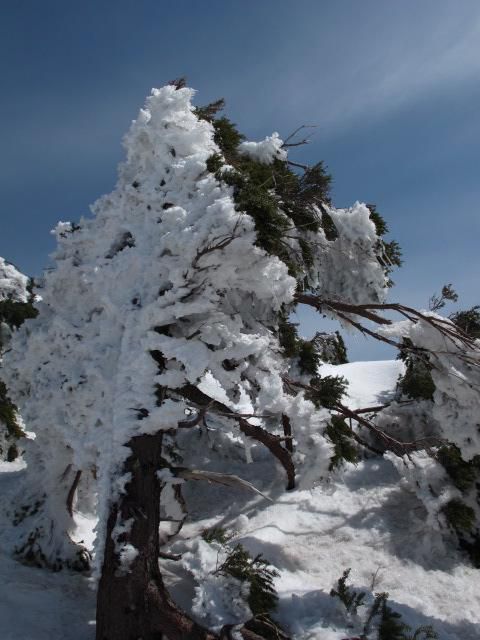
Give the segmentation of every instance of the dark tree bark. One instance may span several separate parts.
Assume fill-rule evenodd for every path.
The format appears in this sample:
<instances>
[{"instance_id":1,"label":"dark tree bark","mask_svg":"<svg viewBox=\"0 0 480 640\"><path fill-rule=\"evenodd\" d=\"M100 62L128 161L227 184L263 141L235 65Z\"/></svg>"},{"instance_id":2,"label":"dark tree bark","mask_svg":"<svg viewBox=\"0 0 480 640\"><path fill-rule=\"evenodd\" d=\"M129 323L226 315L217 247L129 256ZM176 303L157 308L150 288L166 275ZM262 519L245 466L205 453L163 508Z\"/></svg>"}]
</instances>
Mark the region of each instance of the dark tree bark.
<instances>
[{"instance_id":1,"label":"dark tree bark","mask_svg":"<svg viewBox=\"0 0 480 640\"><path fill-rule=\"evenodd\" d=\"M159 536L161 485L156 474L162 464L162 434L144 435L133 438L129 444L132 453L125 464L125 472L132 476L120 501L112 506L108 520L104 560L97 598L97 619L96 640L161 640L165 634L171 640L214 640L216 634L211 634L193 621L173 603L163 582L159 567ZM133 518L134 522L127 539L139 552L131 565L131 572L123 575L119 570L120 564L112 534L118 518L122 521Z\"/></svg>"},{"instance_id":2,"label":"dark tree bark","mask_svg":"<svg viewBox=\"0 0 480 640\"><path fill-rule=\"evenodd\" d=\"M162 485L157 476L157 471L166 463L162 458L162 433L134 437L128 445L132 452L125 464L124 471L131 474L131 480L126 486L126 492L116 504L112 505L108 520L104 559L97 597L97 615L96 640L161 640L166 637L170 640L218 640L231 637L227 626L217 635L196 623L172 601L164 584L159 566L160 546L159 538L160 508ZM131 564L129 574L120 572L120 561L112 535L117 521L124 521L130 518L134 520L131 530L121 541L127 541L138 550L138 554ZM262 640L262 636L244 626L241 631L244 640Z\"/></svg>"}]
</instances>

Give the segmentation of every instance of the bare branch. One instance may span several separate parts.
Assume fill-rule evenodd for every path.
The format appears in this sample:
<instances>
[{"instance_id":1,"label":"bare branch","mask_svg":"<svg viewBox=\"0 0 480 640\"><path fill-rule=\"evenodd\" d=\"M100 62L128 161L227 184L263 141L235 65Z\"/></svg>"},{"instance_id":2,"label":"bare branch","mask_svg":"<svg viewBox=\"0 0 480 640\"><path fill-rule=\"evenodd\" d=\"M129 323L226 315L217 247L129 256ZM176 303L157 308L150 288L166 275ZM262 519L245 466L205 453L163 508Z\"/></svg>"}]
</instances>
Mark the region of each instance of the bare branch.
<instances>
[{"instance_id":1,"label":"bare branch","mask_svg":"<svg viewBox=\"0 0 480 640\"><path fill-rule=\"evenodd\" d=\"M70 516L73 516L73 502L76 491L81 478L82 472L81 470L78 470L75 475L74 479L67 496L66 502L67 510Z\"/></svg>"},{"instance_id":2,"label":"bare branch","mask_svg":"<svg viewBox=\"0 0 480 640\"><path fill-rule=\"evenodd\" d=\"M428 443L431 445L438 444L444 444L444 441L439 438L425 438L410 442L404 442L396 439L389 435L378 427L372 422L362 417L356 412L341 404L337 404L334 409L344 416L352 419L372 432L383 441L387 449L391 450L396 453L402 455L410 451L413 451L423 447Z\"/></svg>"},{"instance_id":3,"label":"bare branch","mask_svg":"<svg viewBox=\"0 0 480 640\"><path fill-rule=\"evenodd\" d=\"M233 474L228 474L209 471L205 470L201 470L181 468L176 468L172 467L171 470L175 476L188 480L201 480L226 486L243 488L255 493L270 501L272 500L260 491L251 483Z\"/></svg>"},{"instance_id":4,"label":"bare branch","mask_svg":"<svg viewBox=\"0 0 480 640\"><path fill-rule=\"evenodd\" d=\"M307 144L309 144L310 140L308 139L304 139L296 143L284 144L283 143L282 148L290 148L300 146Z\"/></svg>"},{"instance_id":5,"label":"bare branch","mask_svg":"<svg viewBox=\"0 0 480 640\"><path fill-rule=\"evenodd\" d=\"M445 306L447 301L457 302L458 298L458 295L453 288L451 283L450 283L443 286L440 294L438 295L434 293L429 300L429 307L430 311L437 311Z\"/></svg>"},{"instance_id":6,"label":"bare branch","mask_svg":"<svg viewBox=\"0 0 480 640\"><path fill-rule=\"evenodd\" d=\"M290 160L287 160L287 163L290 165L301 168L302 169L307 172L308 171L310 171L311 167L307 165L294 162Z\"/></svg>"},{"instance_id":7,"label":"bare branch","mask_svg":"<svg viewBox=\"0 0 480 640\"><path fill-rule=\"evenodd\" d=\"M294 146L298 146L293 144L288 144L290 140L291 140L303 129L313 129L317 128L317 125L301 125L288 136L284 141L282 147Z\"/></svg>"},{"instance_id":8,"label":"bare branch","mask_svg":"<svg viewBox=\"0 0 480 640\"><path fill-rule=\"evenodd\" d=\"M377 340L393 346L398 349L402 349L402 344L393 340L389 339L357 322L341 312L337 312L338 317L339 317L352 326L358 329L362 333L371 336Z\"/></svg>"},{"instance_id":9,"label":"bare branch","mask_svg":"<svg viewBox=\"0 0 480 640\"><path fill-rule=\"evenodd\" d=\"M324 300L312 294L298 293L295 297L295 301L299 303L314 307L317 311L321 311L324 306L333 310L362 316L378 324L392 324L391 320L371 312L363 305L354 305L342 302L329 300Z\"/></svg>"},{"instance_id":10,"label":"bare branch","mask_svg":"<svg viewBox=\"0 0 480 640\"><path fill-rule=\"evenodd\" d=\"M332 409L338 413L347 418L354 420L359 424L374 433L384 444L386 448L402 455L409 451L416 450L424 446L427 442L439 444L443 444L442 440L438 438L425 438L420 440L409 442L403 442L396 439L385 432L372 422L358 414L366 412L362 410L353 410L338 402ZM295 387L314 392L316 390L314 386L298 382L287 377L284 378L285 383L291 387ZM383 453L376 448L375 452ZM356 433L352 431L354 438ZM370 445L367 448L373 449ZM355 438L359 443L359 439ZM365 443L361 442L362 446Z\"/></svg>"},{"instance_id":11,"label":"bare branch","mask_svg":"<svg viewBox=\"0 0 480 640\"><path fill-rule=\"evenodd\" d=\"M384 451L375 447L364 440L351 428L349 435L362 447L368 450L377 455L383 455Z\"/></svg>"},{"instance_id":12,"label":"bare branch","mask_svg":"<svg viewBox=\"0 0 480 640\"><path fill-rule=\"evenodd\" d=\"M377 413L389 407L393 403L386 403L386 404L375 406L362 408L354 410L356 414L371 413ZM407 404L411 404L415 401L411 400L407 400L399 401L397 399L396 403L402 405Z\"/></svg>"},{"instance_id":13,"label":"bare branch","mask_svg":"<svg viewBox=\"0 0 480 640\"><path fill-rule=\"evenodd\" d=\"M395 341L384 337L355 321L346 314L356 315L381 325L393 325L391 320L380 315L375 311L395 311L415 324L421 320L434 328L446 338L450 340L455 347L462 346L472 350L478 350L475 341L459 327L453 324L450 320L424 314L411 307L397 303L372 303L356 305L333 300L325 300L312 294L297 293L295 297L296 302L310 306L321 312L325 309L333 311L341 318L363 333L371 336L378 340L385 342L400 349L416 351L422 350L417 347L411 348ZM457 354L461 359L470 358L465 354ZM471 365L478 361L471 357Z\"/></svg>"},{"instance_id":14,"label":"bare branch","mask_svg":"<svg viewBox=\"0 0 480 640\"><path fill-rule=\"evenodd\" d=\"M177 391L180 395L199 407L210 405L209 410L216 413L235 420L239 426L241 432L248 436L264 444L284 468L288 478L287 490L292 490L295 486L295 468L290 453L286 448L282 446L280 437L270 433L261 427L250 423L243 416L233 413L231 409L222 403L211 398L202 391L193 385L186 385Z\"/></svg>"},{"instance_id":15,"label":"bare branch","mask_svg":"<svg viewBox=\"0 0 480 640\"><path fill-rule=\"evenodd\" d=\"M212 239L212 241L203 248L197 251L196 255L192 263L192 267L196 270L198 262L200 258L209 253L222 250L225 248L236 238L235 233L233 233L226 236L218 236Z\"/></svg>"}]
</instances>

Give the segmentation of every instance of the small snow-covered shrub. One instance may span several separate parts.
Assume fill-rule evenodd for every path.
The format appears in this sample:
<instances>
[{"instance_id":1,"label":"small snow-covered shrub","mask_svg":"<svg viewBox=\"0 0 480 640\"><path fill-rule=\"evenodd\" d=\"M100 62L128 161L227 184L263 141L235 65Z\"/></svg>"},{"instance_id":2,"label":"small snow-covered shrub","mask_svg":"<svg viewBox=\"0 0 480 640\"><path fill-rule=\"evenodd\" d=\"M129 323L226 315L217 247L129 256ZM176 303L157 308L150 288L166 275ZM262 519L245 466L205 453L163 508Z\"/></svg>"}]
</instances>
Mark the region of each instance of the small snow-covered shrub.
<instances>
[{"instance_id":1,"label":"small snow-covered shrub","mask_svg":"<svg viewBox=\"0 0 480 640\"><path fill-rule=\"evenodd\" d=\"M411 627L404 622L400 613L394 610L388 603L389 594L384 592L373 594L363 590L361 591L347 584L351 569L346 569L338 580L336 588L332 588L330 595L340 601L345 614L348 626L359 634L359 640L435 640L439 637L431 626L422 626L412 632Z\"/></svg>"},{"instance_id":2,"label":"small snow-covered shrub","mask_svg":"<svg viewBox=\"0 0 480 640\"><path fill-rule=\"evenodd\" d=\"M247 624L252 631L261 629L264 636L269 637L278 627L271 617L276 607L278 599L274 583L279 574L260 554L254 557L240 544L233 544L232 539L233 535L222 528L215 527L203 531L201 540L187 542L189 551L182 556L182 564L194 577L197 583L192 611L199 619L207 623L211 628L218 629L225 625L238 625ZM269 627L271 631L265 636L265 629Z\"/></svg>"},{"instance_id":3,"label":"small snow-covered shrub","mask_svg":"<svg viewBox=\"0 0 480 640\"><path fill-rule=\"evenodd\" d=\"M219 575L229 575L241 581L249 584L248 604L254 616L261 615L267 615L274 611L277 605L278 598L274 586L274 579L279 575L277 571L271 567L268 561L260 555L252 557L246 549L240 544L237 544L227 552L227 556L220 566L216 569L215 573Z\"/></svg>"},{"instance_id":4,"label":"small snow-covered shrub","mask_svg":"<svg viewBox=\"0 0 480 640\"><path fill-rule=\"evenodd\" d=\"M334 469L340 466L345 462L356 463L359 457L359 452L354 440L352 428L348 425L345 419L339 416L332 416L330 424L326 426L325 434L334 446L334 454L331 459L330 465L330 469Z\"/></svg>"},{"instance_id":5,"label":"small snow-covered shrub","mask_svg":"<svg viewBox=\"0 0 480 640\"><path fill-rule=\"evenodd\" d=\"M342 576L338 579L336 588L332 588L330 592L330 597L337 597L343 604L347 613L355 616L359 607L362 605L367 592L354 590L351 586L347 585L347 581L351 571L350 567L343 572Z\"/></svg>"}]
</instances>

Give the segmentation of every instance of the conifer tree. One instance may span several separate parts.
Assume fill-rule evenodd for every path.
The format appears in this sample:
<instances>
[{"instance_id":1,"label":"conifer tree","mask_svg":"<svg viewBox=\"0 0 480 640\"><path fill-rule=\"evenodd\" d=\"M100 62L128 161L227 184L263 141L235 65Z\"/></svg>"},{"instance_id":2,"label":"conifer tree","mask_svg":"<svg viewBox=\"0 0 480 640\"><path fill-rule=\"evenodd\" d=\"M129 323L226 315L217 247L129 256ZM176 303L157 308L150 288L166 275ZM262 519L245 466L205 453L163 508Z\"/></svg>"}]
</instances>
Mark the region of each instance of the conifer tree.
<instances>
[{"instance_id":1,"label":"conifer tree","mask_svg":"<svg viewBox=\"0 0 480 640\"><path fill-rule=\"evenodd\" d=\"M32 282L12 265L0 257L0 367L1 365L1 354L7 347L12 334L27 318L33 318L36 314L33 305ZM6 383L0 380L0 455L12 462L18 455L18 440L24 435L22 430L21 421L15 406L9 398Z\"/></svg>"},{"instance_id":2,"label":"conifer tree","mask_svg":"<svg viewBox=\"0 0 480 640\"><path fill-rule=\"evenodd\" d=\"M384 243L385 224L373 207L357 203L349 209L335 209L329 196L330 178L322 162L308 168L288 159L288 148L297 144L295 137L282 140L276 132L261 142L247 141L223 114L221 100L199 109L192 106L193 92L180 81L153 92L125 139L126 155L115 190L95 203L92 217L57 225L56 269L46 274L39 292L38 317L19 329L4 362L11 393L30 429L38 434L26 451L31 483L23 492L37 508L27 512L18 525L17 555L34 564L52 567L88 568L91 555L75 537L75 511L99 517L93 562L98 578L97 640L218 638L234 625L245 639L258 637L251 624L252 611L238 590L231 621L222 628L207 629L171 601L162 572L162 546L181 526L189 509L181 491L186 480L206 481L255 490L251 485L230 474L182 466L177 441L189 442L205 420L214 420L219 431L264 445L277 460L289 488L308 486L326 476L342 456L353 459L352 445L369 444L343 420L348 417L375 434L388 450L408 447L341 403L346 390L343 379L318 376L318 363L325 357L320 337L303 341L289 317L300 304L400 348L406 339L432 356L432 376L444 381L451 358L467 363L478 361L478 346L447 320L394 306L408 320L395 324L383 315L391 267L400 260L397 246ZM443 408L455 403L462 433L451 441L463 448L469 437L464 415L479 405L475 395L464 400L447 390L439 402ZM239 573L226 572L208 580L222 580L222 588L236 590ZM437 346L447 335L453 346L446 357ZM375 331L362 324L364 318L381 326ZM343 358L340 340L336 357Z\"/></svg>"}]
</instances>

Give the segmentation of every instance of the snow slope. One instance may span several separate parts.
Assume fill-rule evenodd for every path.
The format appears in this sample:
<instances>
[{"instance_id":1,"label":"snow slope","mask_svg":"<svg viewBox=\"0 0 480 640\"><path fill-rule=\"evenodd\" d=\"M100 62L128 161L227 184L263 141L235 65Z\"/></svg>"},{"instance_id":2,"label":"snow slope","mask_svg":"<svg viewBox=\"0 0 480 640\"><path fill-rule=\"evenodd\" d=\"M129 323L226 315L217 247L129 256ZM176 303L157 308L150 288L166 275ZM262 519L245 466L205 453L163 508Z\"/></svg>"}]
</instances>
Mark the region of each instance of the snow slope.
<instances>
[{"instance_id":1,"label":"snow slope","mask_svg":"<svg viewBox=\"0 0 480 640\"><path fill-rule=\"evenodd\" d=\"M441 640L476 640L480 637L479 572L450 551L448 556L438 534L428 529L420 501L400 485L397 472L388 460L365 460L357 466L350 465L327 484L320 484L311 490L284 492L273 461L257 447L252 450L253 464L245 465L243 448L239 442L228 469L248 479L270 496L274 502L233 489L196 483L188 487L187 500L192 507L189 521L182 532L182 537L171 546L172 550L184 554L184 563L167 563L173 595L184 607L191 604L194 593L185 586L189 561L200 549L192 537L204 528L217 524L235 532L234 542L241 542L253 553L261 553L281 571L276 584L280 598L278 618L298 640L339 640L359 634L360 627L350 626L336 600L328 595L345 568L352 567L351 583L370 593L388 590L390 604L415 630L419 625L432 624ZM85 577L66 573L56 574L19 565L3 554L0 546L0 639L5 640L94 640L94 593ZM350 382L350 406L370 405L385 401L394 388L402 364L394 361L353 363L336 367L325 365L320 373L344 375ZM9 510L9 497L22 472L21 463L3 463L0 467L0 495L3 501L0 530L6 531L5 510ZM204 432L198 446L204 453L205 467L221 464L211 456L205 440L215 436ZM91 535L84 522L84 535Z\"/></svg>"},{"instance_id":2,"label":"snow slope","mask_svg":"<svg viewBox=\"0 0 480 640\"><path fill-rule=\"evenodd\" d=\"M398 379L404 370L404 364L401 360L383 361L353 362L338 366L325 363L320 369L321 376L334 375L341 375L349 381L348 394L345 403L352 409L382 404L390 399Z\"/></svg>"}]
</instances>

